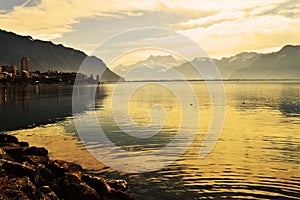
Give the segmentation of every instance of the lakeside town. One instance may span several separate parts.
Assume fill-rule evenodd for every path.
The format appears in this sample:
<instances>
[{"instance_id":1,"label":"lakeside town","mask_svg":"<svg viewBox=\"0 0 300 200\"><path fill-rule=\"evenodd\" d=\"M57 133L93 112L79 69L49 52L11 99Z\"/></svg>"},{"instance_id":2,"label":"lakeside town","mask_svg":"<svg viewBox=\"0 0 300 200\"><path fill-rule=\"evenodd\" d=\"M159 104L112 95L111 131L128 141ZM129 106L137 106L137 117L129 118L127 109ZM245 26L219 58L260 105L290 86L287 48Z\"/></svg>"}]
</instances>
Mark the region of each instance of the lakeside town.
<instances>
[{"instance_id":1,"label":"lakeside town","mask_svg":"<svg viewBox=\"0 0 300 200\"><path fill-rule=\"evenodd\" d=\"M50 70L50 69L45 72L35 71L30 71L30 59L27 57L22 57L21 60L19 69L14 65L4 65L0 66L0 84L7 84L11 85L16 84L68 84L74 84L76 78L80 82L84 84L95 84L100 83L100 78L98 74L94 79L92 74L88 76L84 74L75 72L64 72L56 70Z\"/></svg>"}]
</instances>

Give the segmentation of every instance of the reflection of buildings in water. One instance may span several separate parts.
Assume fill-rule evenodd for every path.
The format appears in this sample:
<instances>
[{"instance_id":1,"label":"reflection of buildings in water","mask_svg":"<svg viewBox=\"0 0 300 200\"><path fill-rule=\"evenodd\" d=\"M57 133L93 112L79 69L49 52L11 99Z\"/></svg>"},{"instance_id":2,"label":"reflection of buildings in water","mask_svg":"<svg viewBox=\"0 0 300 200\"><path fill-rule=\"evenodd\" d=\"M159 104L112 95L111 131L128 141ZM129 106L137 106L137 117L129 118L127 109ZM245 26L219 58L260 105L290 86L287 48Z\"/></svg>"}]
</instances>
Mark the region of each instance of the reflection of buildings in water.
<instances>
[{"instance_id":1,"label":"reflection of buildings in water","mask_svg":"<svg viewBox=\"0 0 300 200\"><path fill-rule=\"evenodd\" d=\"M107 89L111 89L108 85L104 86L103 85L93 86L75 85L72 90L71 94L70 95L72 99L70 100L71 110L72 113L80 113L93 108L94 105L96 109L103 107L103 102L102 100L111 92L107 93Z\"/></svg>"},{"instance_id":2,"label":"reflection of buildings in water","mask_svg":"<svg viewBox=\"0 0 300 200\"><path fill-rule=\"evenodd\" d=\"M56 99L58 104L61 104L62 102L62 98L63 94L62 89L61 87L57 87L56 90Z\"/></svg>"},{"instance_id":3,"label":"reflection of buildings in water","mask_svg":"<svg viewBox=\"0 0 300 200\"><path fill-rule=\"evenodd\" d=\"M0 112L2 112L2 108L1 105L5 104L7 102L6 93L6 89L4 87L0 87Z\"/></svg>"},{"instance_id":4,"label":"reflection of buildings in water","mask_svg":"<svg viewBox=\"0 0 300 200\"><path fill-rule=\"evenodd\" d=\"M12 102L16 104L17 104L18 98L18 86L10 86L6 88L6 91L7 103L12 103Z\"/></svg>"},{"instance_id":5,"label":"reflection of buildings in water","mask_svg":"<svg viewBox=\"0 0 300 200\"><path fill-rule=\"evenodd\" d=\"M39 95L40 91L39 85L36 85L35 88L35 95Z\"/></svg>"},{"instance_id":6,"label":"reflection of buildings in water","mask_svg":"<svg viewBox=\"0 0 300 200\"><path fill-rule=\"evenodd\" d=\"M0 106L0 123L1 129L6 130L24 127L28 127L28 125L36 124L36 125L49 123L49 119L53 121L57 119L61 119L73 113L72 106L72 98L73 86L65 85L60 86L58 85L29 85L25 86L21 85L12 85L5 88L0 88L0 104L5 104ZM87 101L79 102L77 109L80 113L88 109L86 104L90 102L88 98ZM92 86L83 86L79 88L81 95L89 94ZM104 92L102 88L98 90L97 89L96 98L104 98ZM91 97L91 94L86 96Z\"/></svg>"},{"instance_id":7,"label":"reflection of buildings in water","mask_svg":"<svg viewBox=\"0 0 300 200\"><path fill-rule=\"evenodd\" d=\"M29 112L30 110L30 86L23 86L22 94L23 108L24 111Z\"/></svg>"},{"instance_id":8,"label":"reflection of buildings in water","mask_svg":"<svg viewBox=\"0 0 300 200\"><path fill-rule=\"evenodd\" d=\"M17 105L19 94L18 86L9 86L5 87L0 87L0 105L8 103L15 103Z\"/></svg>"},{"instance_id":9,"label":"reflection of buildings in water","mask_svg":"<svg viewBox=\"0 0 300 200\"><path fill-rule=\"evenodd\" d=\"M107 90L106 92L105 87L101 86L99 86L96 88L95 99L102 99L103 101L104 97L108 96L107 95Z\"/></svg>"},{"instance_id":10,"label":"reflection of buildings in water","mask_svg":"<svg viewBox=\"0 0 300 200\"><path fill-rule=\"evenodd\" d=\"M7 99L6 94L7 96L6 92L6 88L2 87L0 87L0 105L5 104L7 101Z\"/></svg>"},{"instance_id":11,"label":"reflection of buildings in water","mask_svg":"<svg viewBox=\"0 0 300 200\"><path fill-rule=\"evenodd\" d=\"M11 102L14 102L15 105L18 105L18 99L20 95L19 94L18 90L18 86L13 86L11 90Z\"/></svg>"},{"instance_id":12,"label":"reflection of buildings in water","mask_svg":"<svg viewBox=\"0 0 300 200\"><path fill-rule=\"evenodd\" d=\"M14 103L16 106L18 103L18 90L17 86L0 86L0 105Z\"/></svg>"}]
</instances>

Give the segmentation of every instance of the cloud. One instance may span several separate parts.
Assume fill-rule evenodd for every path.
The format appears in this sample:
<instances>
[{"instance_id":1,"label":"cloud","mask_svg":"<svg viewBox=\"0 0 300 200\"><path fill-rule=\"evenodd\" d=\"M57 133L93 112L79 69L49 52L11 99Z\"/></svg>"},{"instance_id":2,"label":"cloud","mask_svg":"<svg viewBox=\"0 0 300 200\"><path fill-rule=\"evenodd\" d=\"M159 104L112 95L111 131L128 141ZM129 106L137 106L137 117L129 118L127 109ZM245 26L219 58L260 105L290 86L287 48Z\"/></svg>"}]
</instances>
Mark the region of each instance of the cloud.
<instances>
[{"instance_id":1,"label":"cloud","mask_svg":"<svg viewBox=\"0 0 300 200\"><path fill-rule=\"evenodd\" d=\"M127 1L113 0L108 2L104 0L87 0L83 1L77 0L0 0L7 3L1 5L0 16L0 28L25 35L30 35L34 38L50 40L68 45L86 51L91 50L92 44L96 44L115 34L134 28L147 27L163 27L175 30L193 39L207 50L211 56L231 55L240 51L265 49L265 48L282 46L288 43L300 43L297 32L300 28L299 18L300 14L300 2L296 0L255 0L251 1L229 0L191 0L187 1L177 0L158 0L154 1L140 0Z\"/></svg>"},{"instance_id":2,"label":"cloud","mask_svg":"<svg viewBox=\"0 0 300 200\"><path fill-rule=\"evenodd\" d=\"M225 10L229 11L244 8L252 7L258 4L255 0L254 3L250 2L246 4L241 2L229 1L222 3L214 1L188 1L172 0L145 1L141 0L129 1L122 1L113 0L108 3L103 0L87 0L83 1L77 0L33 0L29 1L25 0L14 1L8 1L11 8L10 13L0 14L1 28L22 34L31 35L36 38L45 39L53 39L73 31L73 26L79 23L84 19L94 18L100 20L107 20L112 22L112 19L120 19L124 18L128 19L126 24L131 28L136 28L134 24L141 23L152 24L155 26L161 26L165 27L176 28L175 24L179 24L183 22L216 14L218 10ZM11 2L15 2L14 7Z\"/></svg>"},{"instance_id":3,"label":"cloud","mask_svg":"<svg viewBox=\"0 0 300 200\"><path fill-rule=\"evenodd\" d=\"M224 56L229 56L244 51L258 51L272 47L276 50L279 46L283 46L287 44L300 44L299 32L300 28L300 19L292 19L281 16L257 16L250 18L243 18L232 21L216 24L207 28L198 28L180 31L183 34L195 40L207 51L209 55L221 57Z\"/></svg>"},{"instance_id":4,"label":"cloud","mask_svg":"<svg viewBox=\"0 0 300 200\"><path fill-rule=\"evenodd\" d=\"M183 23L181 23L174 26L176 27L180 30L190 29L202 27L200 28L207 28L214 25L231 21L235 21L236 20L244 17L245 13L240 11L236 11L232 12L226 11L228 12L219 12L213 15L208 16L196 19L192 19Z\"/></svg>"},{"instance_id":5,"label":"cloud","mask_svg":"<svg viewBox=\"0 0 300 200\"><path fill-rule=\"evenodd\" d=\"M132 15L136 9L140 9L140 7L144 5L146 9L153 8L154 4L147 3L129 2L110 1L110 4L103 0L102 1L94 0L87 0L83 1L77 0L69 1L71 0L43 0L39 5L27 7L23 4L14 6L10 12L0 15L1 24L0 25L2 29L10 30L22 34L28 34L41 39L45 39L39 37L44 36L50 37L47 39L53 39L53 37L60 37L65 33L72 32L72 25L79 23L81 19L85 18L102 17L109 17L113 18L121 16L117 13L124 11L125 7L128 15Z\"/></svg>"},{"instance_id":6,"label":"cloud","mask_svg":"<svg viewBox=\"0 0 300 200\"><path fill-rule=\"evenodd\" d=\"M25 7L29 7L36 6L41 3L41 0L1 0L0 3L0 14L6 14L12 11L13 11L14 7L18 7L20 8Z\"/></svg>"},{"instance_id":7,"label":"cloud","mask_svg":"<svg viewBox=\"0 0 300 200\"><path fill-rule=\"evenodd\" d=\"M233 4L221 8L217 14L197 19L191 20L175 25L179 32L193 39L208 52L209 55L213 57L218 57L229 56L244 51L263 51L266 49L277 49L287 44L299 44L300 40L299 36L297 36L300 29L300 21L299 17L300 11L300 2L288 0L286 1L253 1L253 4L247 6L242 3L238 5L234 5L235 1L229 1ZM262 5L258 4L260 2L264 3Z\"/></svg>"},{"instance_id":8,"label":"cloud","mask_svg":"<svg viewBox=\"0 0 300 200\"><path fill-rule=\"evenodd\" d=\"M282 2L265 7L261 7L252 11L252 14L255 15L259 16L268 15L279 15L290 18L298 18L300 15L300 2L297 0L287 0Z\"/></svg>"}]
</instances>

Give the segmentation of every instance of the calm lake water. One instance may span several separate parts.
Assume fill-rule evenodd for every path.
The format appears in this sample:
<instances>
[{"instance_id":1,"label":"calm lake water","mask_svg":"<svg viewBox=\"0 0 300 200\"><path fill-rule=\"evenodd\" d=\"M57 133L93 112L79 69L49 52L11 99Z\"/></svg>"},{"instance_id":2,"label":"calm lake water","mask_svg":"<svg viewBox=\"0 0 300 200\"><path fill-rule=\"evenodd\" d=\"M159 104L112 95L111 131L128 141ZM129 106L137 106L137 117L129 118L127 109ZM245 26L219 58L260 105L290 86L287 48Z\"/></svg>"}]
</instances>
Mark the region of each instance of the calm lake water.
<instances>
[{"instance_id":1,"label":"calm lake water","mask_svg":"<svg viewBox=\"0 0 300 200\"><path fill-rule=\"evenodd\" d=\"M119 85L119 93L114 93L115 84L100 85L97 89L95 102L88 99L79 107L77 117L83 117L86 122L84 127L90 140L85 147L80 140L75 128L72 114L72 86L36 86L1 88L0 109L0 129L17 136L22 140L29 141L31 145L44 146L50 151L50 157L57 159L63 159L80 164L92 173L101 175L105 177L125 179L129 182L130 189L138 199L300 199L300 83L284 82L228 82L224 84L226 95L226 116L220 137L213 149L205 158L199 158L200 147L207 133L212 113L212 102L206 86L203 82L190 82L196 96L188 95L182 82L172 82L173 86L178 89L177 94L163 87L158 83L149 83L141 87L133 93L128 103L125 98L126 89L137 83L124 83ZM153 172L139 173L128 173L117 171L101 163L92 156L86 148L96 152L102 152L106 145L93 138L97 132L89 123L93 121L92 114L95 106L97 119L106 135L117 147L121 147L127 154L111 149L109 153L102 155L111 160L117 160L123 165L121 158L138 153L149 153L157 151L166 145L173 139L181 126L182 119L192 123L195 117L195 109L200 117L195 137L185 153L171 164ZM120 110L125 107L129 109L130 119L126 118L126 113L121 113L122 125L128 130L136 130L133 126L147 127L152 120L157 127L163 125L159 133L149 138L141 138L135 139L122 132L114 120L113 109ZM84 86L78 91L78 96L88 94L97 86ZM191 113L182 117L184 106L191 106ZM188 132L194 125L187 125L182 129ZM187 141L183 140L179 143L188 146ZM151 166L151 162L144 165ZM176 95L181 96L179 101Z\"/></svg>"}]
</instances>

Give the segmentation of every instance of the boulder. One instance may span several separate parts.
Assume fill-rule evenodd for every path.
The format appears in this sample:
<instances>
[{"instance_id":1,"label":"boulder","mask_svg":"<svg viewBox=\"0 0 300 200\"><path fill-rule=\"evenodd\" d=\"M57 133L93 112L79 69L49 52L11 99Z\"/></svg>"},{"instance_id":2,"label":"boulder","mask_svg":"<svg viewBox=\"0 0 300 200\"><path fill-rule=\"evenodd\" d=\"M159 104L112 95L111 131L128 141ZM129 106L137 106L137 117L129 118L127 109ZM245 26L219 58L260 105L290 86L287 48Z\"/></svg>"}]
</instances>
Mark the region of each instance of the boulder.
<instances>
[{"instance_id":1,"label":"boulder","mask_svg":"<svg viewBox=\"0 0 300 200\"><path fill-rule=\"evenodd\" d=\"M6 134L0 134L0 143L18 143L18 138L17 138L14 136L13 136Z\"/></svg>"},{"instance_id":2,"label":"boulder","mask_svg":"<svg viewBox=\"0 0 300 200\"><path fill-rule=\"evenodd\" d=\"M109 188L112 188L116 190L127 191L128 189L128 183L124 180L109 180L105 182L111 187Z\"/></svg>"},{"instance_id":3,"label":"boulder","mask_svg":"<svg viewBox=\"0 0 300 200\"><path fill-rule=\"evenodd\" d=\"M130 195L129 194L119 190L116 190L112 189L109 194L108 193L107 199L112 200L134 200L134 198Z\"/></svg>"},{"instance_id":4,"label":"boulder","mask_svg":"<svg viewBox=\"0 0 300 200\"><path fill-rule=\"evenodd\" d=\"M133 198L124 191L128 191L128 183L124 180L107 180L95 176L87 175L84 170L80 165L61 160L50 160L48 156L48 150L42 147L29 147L28 142L19 142L16 137L5 134L0 134L0 199L30 199L37 200L41 199L46 200L71 199L96 200L132 200Z\"/></svg>"},{"instance_id":5,"label":"boulder","mask_svg":"<svg viewBox=\"0 0 300 200\"><path fill-rule=\"evenodd\" d=\"M112 181L114 180L106 181L102 178L97 177L85 174L80 178L91 187L95 189L101 199L106 200L133 200L134 198L130 195L121 190L128 190L128 186L126 181L124 180L120 180ZM108 183L109 182L117 189L112 188Z\"/></svg>"},{"instance_id":6,"label":"boulder","mask_svg":"<svg viewBox=\"0 0 300 200\"><path fill-rule=\"evenodd\" d=\"M19 177L23 177L25 176L29 177L32 181L34 181L36 173L36 171L33 167L23 164L7 160L4 160L2 159L0 160L2 169L11 174L12 175Z\"/></svg>"},{"instance_id":7,"label":"boulder","mask_svg":"<svg viewBox=\"0 0 300 200\"><path fill-rule=\"evenodd\" d=\"M22 159L23 151L23 147L9 146L5 146L1 148L12 158L16 161L21 161Z\"/></svg>"},{"instance_id":8,"label":"boulder","mask_svg":"<svg viewBox=\"0 0 300 200\"><path fill-rule=\"evenodd\" d=\"M29 147L29 143L28 142L20 141L22 142L18 142L18 145L22 147Z\"/></svg>"},{"instance_id":9,"label":"boulder","mask_svg":"<svg viewBox=\"0 0 300 200\"><path fill-rule=\"evenodd\" d=\"M25 155L27 156L23 156L23 161L25 161L31 164L37 165L40 164L44 164L44 165L48 164L49 160L49 157L47 156L41 156L29 155Z\"/></svg>"},{"instance_id":10,"label":"boulder","mask_svg":"<svg viewBox=\"0 0 300 200\"><path fill-rule=\"evenodd\" d=\"M65 161L61 160L56 160L52 161L49 161L49 164L47 166L52 172L58 176L60 176L66 173L77 175L79 177L81 176L83 172L83 168L80 165Z\"/></svg>"},{"instance_id":11,"label":"boulder","mask_svg":"<svg viewBox=\"0 0 300 200\"><path fill-rule=\"evenodd\" d=\"M7 146L14 147L19 147L21 146L17 143L0 143L0 147L9 147Z\"/></svg>"},{"instance_id":12,"label":"boulder","mask_svg":"<svg viewBox=\"0 0 300 200\"><path fill-rule=\"evenodd\" d=\"M36 188L29 178L25 176L26 177L6 177L1 179L0 182L0 199L18 200L21 199L29 199L36 200L41 199L39 193L40 192L36 192Z\"/></svg>"},{"instance_id":13,"label":"boulder","mask_svg":"<svg viewBox=\"0 0 300 200\"><path fill-rule=\"evenodd\" d=\"M69 174L67 174L59 183L58 187L54 189L57 191L55 193L59 195L62 199L82 200L96 200L100 199L96 191L78 178L77 176Z\"/></svg>"},{"instance_id":14,"label":"boulder","mask_svg":"<svg viewBox=\"0 0 300 200\"><path fill-rule=\"evenodd\" d=\"M41 186L49 184L55 180L56 178L56 176L48 169L44 167L46 166L42 165L40 165L36 167L35 181L34 179L34 181L36 185Z\"/></svg>"},{"instance_id":15,"label":"boulder","mask_svg":"<svg viewBox=\"0 0 300 200\"><path fill-rule=\"evenodd\" d=\"M105 199L105 198L111 189L108 184L106 184L104 179L102 178L96 177L89 175L84 174L81 178L82 182L83 181L91 187L95 189L98 194L101 198L101 199Z\"/></svg>"},{"instance_id":16,"label":"boulder","mask_svg":"<svg viewBox=\"0 0 300 200\"><path fill-rule=\"evenodd\" d=\"M48 186L43 186L38 189L38 190L43 196L43 200L59 200L59 199L53 190Z\"/></svg>"},{"instance_id":17,"label":"boulder","mask_svg":"<svg viewBox=\"0 0 300 200\"><path fill-rule=\"evenodd\" d=\"M34 147L29 147L24 149L23 152L24 155L29 155L44 156L48 156L48 150L43 147L38 147L32 146Z\"/></svg>"},{"instance_id":18,"label":"boulder","mask_svg":"<svg viewBox=\"0 0 300 200\"><path fill-rule=\"evenodd\" d=\"M10 155L8 155L0 146L0 159L3 159L13 161L13 160Z\"/></svg>"}]
</instances>

